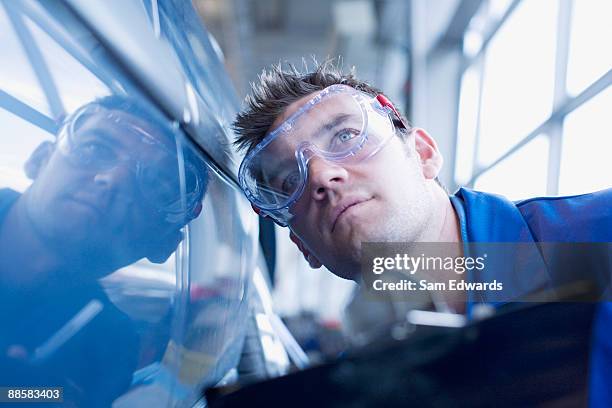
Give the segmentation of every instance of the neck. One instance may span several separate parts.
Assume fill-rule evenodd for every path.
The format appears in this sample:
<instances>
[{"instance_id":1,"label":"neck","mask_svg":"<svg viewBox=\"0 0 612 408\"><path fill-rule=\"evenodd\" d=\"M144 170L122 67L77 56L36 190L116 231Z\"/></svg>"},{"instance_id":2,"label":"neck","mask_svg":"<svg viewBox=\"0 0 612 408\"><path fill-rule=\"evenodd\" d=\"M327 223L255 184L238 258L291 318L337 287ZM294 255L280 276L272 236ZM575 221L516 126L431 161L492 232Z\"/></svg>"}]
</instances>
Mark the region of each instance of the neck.
<instances>
[{"instance_id":1,"label":"neck","mask_svg":"<svg viewBox=\"0 0 612 408\"><path fill-rule=\"evenodd\" d=\"M439 233L438 242L452 242L461 243L462 239L460 231L460 226L459 219L449 198L445 192L442 192L444 197L441 211L439 212L443 213L443 222Z\"/></svg>"},{"instance_id":2,"label":"neck","mask_svg":"<svg viewBox=\"0 0 612 408\"><path fill-rule=\"evenodd\" d=\"M429 240L423 240L428 242L451 243L455 243L458 245L448 245L449 253L445 256L456 257L463 257L462 240L459 219L451 202L446 191L436 184L432 188L433 202L433 209L431 227L428 232ZM449 292L443 296L448 308L457 313L465 314L466 306L466 294L460 291ZM459 275L452 271L446 276L439 280L448 282L450 279L463 280L464 274Z\"/></svg>"},{"instance_id":3,"label":"neck","mask_svg":"<svg viewBox=\"0 0 612 408\"><path fill-rule=\"evenodd\" d=\"M418 241L423 242L437 242L458 243L462 242L458 217L450 200L446 192L437 184L433 184L430 192L432 196L432 204L433 210L431 213L426 229Z\"/></svg>"}]
</instances>

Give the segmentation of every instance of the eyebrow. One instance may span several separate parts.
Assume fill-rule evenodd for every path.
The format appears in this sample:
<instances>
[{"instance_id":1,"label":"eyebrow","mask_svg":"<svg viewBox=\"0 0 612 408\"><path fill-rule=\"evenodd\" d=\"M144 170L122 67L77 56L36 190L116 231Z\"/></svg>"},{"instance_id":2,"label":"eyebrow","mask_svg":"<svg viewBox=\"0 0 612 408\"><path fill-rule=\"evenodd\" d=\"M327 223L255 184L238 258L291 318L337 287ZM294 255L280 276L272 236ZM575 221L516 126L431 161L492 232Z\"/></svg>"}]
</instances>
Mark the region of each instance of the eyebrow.
<instances>
[{"instance_id":1,"label":"eyebrow","mask_svg":"<svg viewBox=\"0 0 612 408\"><path fill-rule=\"evenodd\" d=\"M349 114L345 113L339 113L334 116L326 123L317 129L317 131L313 134L312 138L318 138L326 132L334 128L342 123L354 115ZM265 174L271 174L272 177L266 177L266 178L270 184L277 179L282 169L298 160L294 157L290 157L292 158L287 158L278 163L272 168L270 172L263 173Z\"/></svg>"},{"instance_id":2,"label":"eyebrow","mask_svg":"<svg viewBox=\"0 0 612 408\"><path fill-rule=\"evenodd\" d=\"M108 145L113 148L117 147L115 141L121 139L113 137L112 133L104 129L97 128L75 133L72 137L72 142L75 142L83 140L89 141L91 140Z\"/></svg>"},{"instance_id":3,"label":"eyebrow","mask_svg":"<svg viewBox=\"0 0 612 408\"><path fill-rule=\"evenodd\" d=\"M327 123L323 125L313 134L313 138L317 138L326 132L332 129L345 121L354 115L349 114L345 113L339 113L330 119Z\"/></svg>"}]
</instances>

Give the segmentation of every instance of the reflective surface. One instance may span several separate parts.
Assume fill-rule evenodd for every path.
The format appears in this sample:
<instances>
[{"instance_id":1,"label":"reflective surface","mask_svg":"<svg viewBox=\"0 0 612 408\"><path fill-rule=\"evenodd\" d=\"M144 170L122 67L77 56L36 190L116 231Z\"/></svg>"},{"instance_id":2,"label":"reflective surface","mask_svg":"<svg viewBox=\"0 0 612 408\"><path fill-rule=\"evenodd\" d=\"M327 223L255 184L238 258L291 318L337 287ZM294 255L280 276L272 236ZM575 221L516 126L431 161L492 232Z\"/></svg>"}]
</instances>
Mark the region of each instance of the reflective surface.
<instances>
[{"instance_id":1,"label":"reflective surface","mask_svg":"<svg viewBox=\"0 0 612 408\"><path fill-rule=\"evenodd\" d=\"M62 3L0 2L0 35L11 40L11 46L2 48L3 63L0 68L0 121L4 133L0 140L0 309L0 383L6 386L64 386L64 406L189 406L197 400L202 387L217 383L238 364L249 310L250 276L255 260L256 223L243 196L213 168L176 122L163 114L97 40ZM212 62L186 74L184 86L196 88L201 117L213 118L222 132L213 136L213 143L229 133L223 126L230 120L235 102L231 88L209 88L204 73L215 79L225 75L212 49L201 48ZM170 30L177 16L166 15L166 30ZM201 138L206 136L206 121L199 121ZM206 43L204 30L192 35ZM184 49L175 47L180 56Z\"/></svg>"}]
</instances>

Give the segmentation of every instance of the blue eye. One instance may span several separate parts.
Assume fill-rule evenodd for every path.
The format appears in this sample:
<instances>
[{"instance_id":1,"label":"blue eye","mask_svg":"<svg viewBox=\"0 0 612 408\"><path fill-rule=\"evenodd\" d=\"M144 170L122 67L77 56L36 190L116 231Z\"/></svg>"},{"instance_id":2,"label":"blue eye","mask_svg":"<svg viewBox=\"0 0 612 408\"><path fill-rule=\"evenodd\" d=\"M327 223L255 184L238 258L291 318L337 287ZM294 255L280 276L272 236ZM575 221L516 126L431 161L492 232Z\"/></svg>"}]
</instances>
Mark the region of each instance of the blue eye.
<instances>
[{"instance_id":1,"label":"blue eye","mask_svg":"<svg viewBox=\"0 0 612 408\"><path fill-rule=\"evenodd\" d=\"M351 141L352 140L357 136L359 132L354 129L350 129L346 128L348 129L343 129L339 131L335 134L332 142L332 146L338 144L344 144Z\"/></svg>"}]
</instances>

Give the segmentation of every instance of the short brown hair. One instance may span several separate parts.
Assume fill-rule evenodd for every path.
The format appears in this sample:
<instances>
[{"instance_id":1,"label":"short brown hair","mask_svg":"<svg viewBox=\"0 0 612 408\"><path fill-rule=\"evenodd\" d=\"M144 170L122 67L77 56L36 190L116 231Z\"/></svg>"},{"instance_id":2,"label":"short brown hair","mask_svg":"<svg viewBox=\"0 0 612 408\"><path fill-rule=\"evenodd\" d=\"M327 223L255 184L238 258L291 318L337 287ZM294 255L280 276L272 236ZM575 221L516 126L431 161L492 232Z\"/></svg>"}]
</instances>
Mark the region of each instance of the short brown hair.
<instances>
[{"instance_id":1,"label":"short brown hair","mask_svg":"<svg viewBox=\"0 0 612 408\"><path fill-rule=\"evenodd\" d=\"M347 73L342 72L341 61L329 59L320 64L315 61L314 71L302 74L293 64L287 63L286 70L280 62L261 73L258 78L258 83L251 84L251 93L245 100L246 107L237 117L233 124L233 128L238 136L234 143L240 151L244 149L249 151L265 138L275 120L282 114L289 105L301 98L335 84L343 84L370 95L375 96L383 92L369 84L356 78L354 67ZM394 120L399 130L398 121Z\"/></svg>"}]
</instances>

